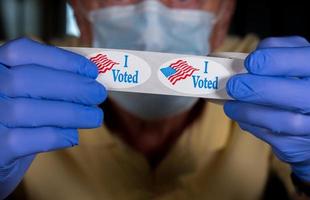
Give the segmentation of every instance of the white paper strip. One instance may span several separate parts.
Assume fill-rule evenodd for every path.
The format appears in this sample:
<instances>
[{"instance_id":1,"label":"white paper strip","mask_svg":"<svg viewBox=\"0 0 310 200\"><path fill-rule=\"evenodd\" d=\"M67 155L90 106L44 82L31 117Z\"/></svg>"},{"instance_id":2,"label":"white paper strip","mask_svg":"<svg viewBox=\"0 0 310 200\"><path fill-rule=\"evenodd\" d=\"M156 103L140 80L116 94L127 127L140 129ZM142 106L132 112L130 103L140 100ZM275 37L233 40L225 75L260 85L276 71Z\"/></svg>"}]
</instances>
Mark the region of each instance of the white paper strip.
<instances>
[{"instance_id":1,"label":"white paper strip","mask_svg":"<svg viewBox=\"0 0 310 200\"><path fill-rule=\"evenodd\" d=\"M169 95L182 96L198 97L216 99L230 99L226 92L225 88L227 80L232 76L238 73L245 73L243 62L247 54L227 52L214 54L211 56L199 56L140 51L91 48L72 48L64 47L64 49L77 53L86 57L96 64L99 70L99 74L97 81L104 85L108 90L126 92L145 93Z\"/></svg>"}]
</instances>

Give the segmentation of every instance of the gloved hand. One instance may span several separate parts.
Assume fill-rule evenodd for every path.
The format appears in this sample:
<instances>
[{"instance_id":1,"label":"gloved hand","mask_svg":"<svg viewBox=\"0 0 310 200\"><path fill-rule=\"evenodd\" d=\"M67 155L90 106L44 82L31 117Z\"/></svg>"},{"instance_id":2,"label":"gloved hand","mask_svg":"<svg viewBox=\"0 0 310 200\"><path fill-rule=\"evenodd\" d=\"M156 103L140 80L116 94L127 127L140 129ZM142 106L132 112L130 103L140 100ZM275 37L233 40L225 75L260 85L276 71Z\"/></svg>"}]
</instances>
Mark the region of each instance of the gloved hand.
<instances>
[{"instance_id":1,"label":"gloved hand","mask_svg":"<svg viewBox=\"0 0 310 200\"><path fill-rule=\"evenodd\" d=\"M238 101L227 101L224 107L225 113L231 118L236 121L242 129L251 133L257 137L270 144L276 156L281 160L291 165L293 173L305 182L310 182L310 81L310 45L304 38L298 37L286 37L282 38L271 38L263 40L258 46L257 49L248 56L245 61L245 66L248 73L234 76L227 82L227 91L230 96Z\"/></svg>"},{"instance_id":2,"label":"gloved hand","mask_svg":"<svg viewBox=\"0 0 310 200\"><path fill-rule=\"evenodd\" d=\"M77 54L54 47L48 46L26 39L19 39L5 44L0 47L0 199L4 198L13 191L21 179L37 153L50 151L73 146L78 144L78 135L77 128L93 128L98 127L102 124L103 113L96 105L102 102L106 97L106 89L94 80L98 74L96 66L87 59Z\"/></svg>"}]
</instances>

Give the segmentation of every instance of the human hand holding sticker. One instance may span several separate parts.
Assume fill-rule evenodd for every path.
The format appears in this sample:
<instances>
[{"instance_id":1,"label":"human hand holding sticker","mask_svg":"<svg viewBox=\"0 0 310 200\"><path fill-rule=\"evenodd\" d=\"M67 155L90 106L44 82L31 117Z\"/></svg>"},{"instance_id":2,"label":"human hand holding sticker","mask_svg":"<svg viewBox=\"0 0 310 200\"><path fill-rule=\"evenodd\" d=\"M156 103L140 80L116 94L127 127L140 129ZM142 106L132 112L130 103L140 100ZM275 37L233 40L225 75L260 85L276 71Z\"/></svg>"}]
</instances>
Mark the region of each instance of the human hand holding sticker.
<instances>
[{"instance_id":1,"label":"human hand holding sticker","mask_svg":"<svg viewBox=\"0 0 310 200\"><path fill-rule=\"evenodd\" d=\"M238 122L239 126L244 130L249 132L271 145L274 153L281 160L291 165L293 173L305 182L310 182L310 81L310 45L304 38L298 37L285 37L283 38L271 38L263 40L258 46L258 48L247 57L245 61L245 66L248 73L234 76L227 82L227 91L230 96L238 101L226 101L224 108L225 112L229 117Z\"/></svg>"},{"instance_id":2,"label":"human hand holding sticker","mask_svg":"<svg viewBox=\"0 0 310 200\"><path fill-rule=\"evenodd\" d=\"M93 128L101 126L103 115L102 111L96 105L101 103L106 97L106 91L104 87L95 80L98 74L97 68L94 64L84 57L77 54L54 47L44 45L24 38L9 42L0 47L0 199L5 198L18 184L37 153L50 151L74 146L78 144L78 135L77 128Z\"/></svg>"}]
</instances>

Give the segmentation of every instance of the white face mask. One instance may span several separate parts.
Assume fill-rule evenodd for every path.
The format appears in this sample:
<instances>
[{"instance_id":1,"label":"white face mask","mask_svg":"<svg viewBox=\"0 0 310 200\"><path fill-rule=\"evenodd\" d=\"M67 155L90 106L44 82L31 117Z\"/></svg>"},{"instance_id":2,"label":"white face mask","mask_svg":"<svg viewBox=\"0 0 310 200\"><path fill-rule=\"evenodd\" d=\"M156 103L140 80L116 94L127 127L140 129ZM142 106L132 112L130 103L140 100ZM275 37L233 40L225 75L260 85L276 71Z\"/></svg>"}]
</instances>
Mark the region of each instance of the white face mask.
<instances>
[{"instance_id":1,"label":"white face mask","mask_svg":"<svg viewBox=\"0 0 310 200\"><path fill-rule=\"evenodd\" d=\"M188 9L172 9L167 7L157 0L145 0L140 3L127 6L116 6L95 10L90 12L89 19L92 24L93 34L93 46L95 47L152 51L200 55L206 55L210 52L209 47L209 40L214 24L215 17L213 13L198 10ZM111 92L108 96L125 109L141 118L150 120L155 119L172 116L185 111L189 109L197 102L198 98L180 97L159 95L139 94Z\"/></svg>"}]
</instances>

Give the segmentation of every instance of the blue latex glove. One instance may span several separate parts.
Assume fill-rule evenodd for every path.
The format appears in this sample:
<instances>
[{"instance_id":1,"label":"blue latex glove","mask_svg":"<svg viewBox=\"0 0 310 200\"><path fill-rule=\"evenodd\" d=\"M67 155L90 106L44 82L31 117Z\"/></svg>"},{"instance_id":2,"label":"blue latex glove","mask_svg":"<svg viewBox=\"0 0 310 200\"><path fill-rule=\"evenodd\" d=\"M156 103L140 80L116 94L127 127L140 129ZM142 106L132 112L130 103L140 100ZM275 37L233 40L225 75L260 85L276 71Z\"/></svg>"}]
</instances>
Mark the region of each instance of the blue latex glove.
<instances>
[{"instance_id":1,"label":"blue latex glove","mask_svg":"<svg viewBox=\"0 0 310 200\"><path fill-rule=\"evenodd\" d=\"M248 73L234 76L227 82L227 93L238 101L227 101L224 107L225 112L229 117L238 122L240 127L271 145L273 151L278 158L283 161L290 164L294 173L301 179L310 183L310 78L310 45L304 38L298 37L285 37L283 38L271 38L263 40L258 46L258 48L247 57L245 61L245 66Z\"/></svg>"},{"instance_id":2,"label":"blue latex glove","mask_svg":"<svg viewBox=\"0 0 310 200\"><path fill-rule=\"evenodd\" d=\"M37 153L50 151L63 148L71 147L78 144L78 137L77 128L93 128L98 127L102 124L103 112L96 105L102 102L106 97L106 89L94 80L98 74L96 66L87 59L77 54L54 47L48 46L26 39L19 39L5 44L0 47L0 199L4 198L13 191L18 184Z\"/></svg>"}]
</instances>

